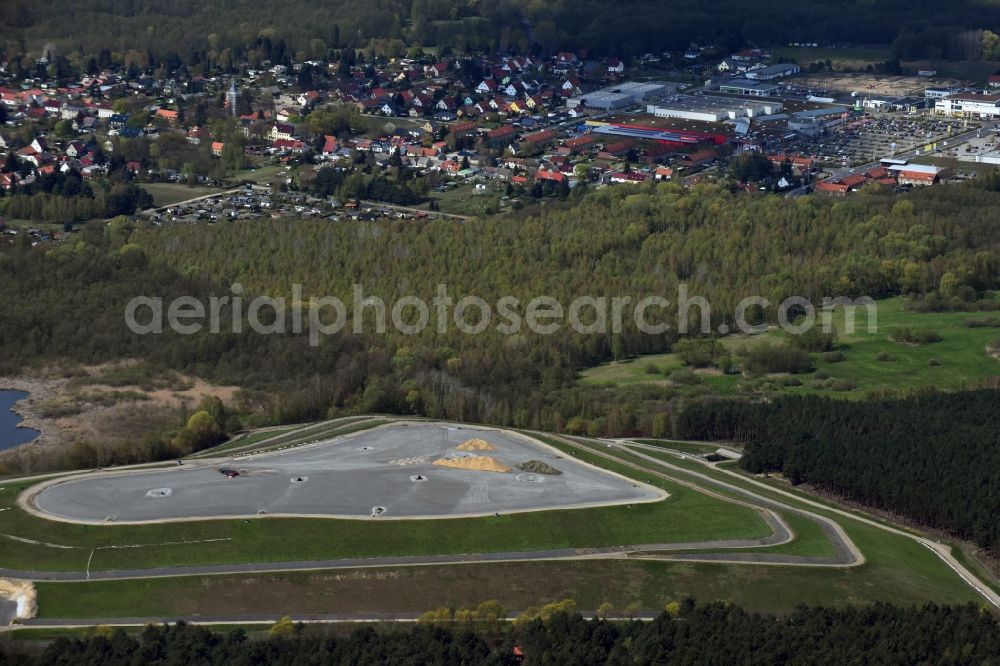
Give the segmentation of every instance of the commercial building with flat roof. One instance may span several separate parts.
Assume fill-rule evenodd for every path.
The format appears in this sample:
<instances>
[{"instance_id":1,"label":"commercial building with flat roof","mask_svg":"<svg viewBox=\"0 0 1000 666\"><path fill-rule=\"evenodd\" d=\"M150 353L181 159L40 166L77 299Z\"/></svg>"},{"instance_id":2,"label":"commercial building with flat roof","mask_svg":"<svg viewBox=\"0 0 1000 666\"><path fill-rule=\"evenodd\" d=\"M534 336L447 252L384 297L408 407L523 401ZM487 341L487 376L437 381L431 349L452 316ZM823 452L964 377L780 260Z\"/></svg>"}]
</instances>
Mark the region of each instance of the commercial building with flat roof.
<instances>
[{"instance_id":1,"label":"commercial building with flat roof","mask_svg":"<svg viewBox=\"0 0 1000 666\"><path fill-rule=\"evenodd\" d=\"M787 124L789 129L795 132L809 136L817 136L823 134L831 128L842 123L849 116L850 112L846 107L829 107L796 112L789 120Z\"/></svg>"},{"instance_id":2,"label":"commercial building with flat roof","mask_svg":"<svg viewBox=\"0 0 1000 666\"><path fill-rule=\"evenodd\" d=\"M750 70L745 74L746 78L753 80L765 81L792 75L797 74L802 70L796 63L780 63L769 66Z\"/></svg>"},{"instance_id":3,"label":"commercial building with flat roof","mask_svg":"<svg viewBox=\"0 0 1000 666\"><path fill-rule=\"evenodd\" d=\"M762 102L722 97L698 96L678 96L673 97L658 105L647 105L646 113L665 118L678 118L716 122L740 118L764 116L779 113L784 106L779 102Z\"/></svg>"},{"instance_id":4,"label":"commercial building with flat roof","mask_svg":"<svg viewBox=\"0 0 1000 666\"><path fill-rule=\"evenodd\" d=\"M646 100L656 95L662 94L671 89L676 89L679 85L657 82L626 82L621 84L600 89L572 97L567 99L566 106L572 108L583 106L607 111L624 108Z\"/></svg>"},{"instance_id":5,"label":"commercial building with flat roof","mask_svg":"<svg viewBox=\"0 0 1000 666\"><path fill-rule=\"evenodd\" d=\"M942 114L957 116L967 116L984 118L988 117L993 118L1000 116L1000 94L958 94L935 100L935 111Z\"/></svg>"},{"instance_id":6,"label":"commercial building with flat roof","mask_svg":"<svg viewBox=\"0 0 1000 666\"><path fill-rule=\"evenodd\" d=\"M910 164L892 165L888 167L889 171L895 174L900 185L928 185L938 183L946 170L944 168L932 165Z\"/></svg>"},{"instance_id":7,"label":"commercial building with flat roof","mask_svg":"<svg viewBox=\"0 0 1000 666\"><path fill-rule=\"evenodd\" d=\"M733 79L720 84L719 91L725 93L757 97L767 97L777 94L780 89L780 85L745 79Z\"/></svg>"}]
</instances>

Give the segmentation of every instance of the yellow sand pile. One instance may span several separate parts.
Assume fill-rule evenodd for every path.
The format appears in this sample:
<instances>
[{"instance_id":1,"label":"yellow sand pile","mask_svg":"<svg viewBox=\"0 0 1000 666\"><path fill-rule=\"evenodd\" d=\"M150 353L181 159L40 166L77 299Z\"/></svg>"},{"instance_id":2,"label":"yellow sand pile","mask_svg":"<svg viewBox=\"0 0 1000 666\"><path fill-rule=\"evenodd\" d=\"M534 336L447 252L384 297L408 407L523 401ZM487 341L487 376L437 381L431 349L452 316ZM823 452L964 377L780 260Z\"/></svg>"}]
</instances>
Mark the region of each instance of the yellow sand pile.
<instances>
[{"instance_id":1,"label":"yellow sand pile","mask_svg":"<svg viewBox=\"0 0 1000 666\"><path fill-rule=\"evenodd\" d=\"M459 469L505 473L512 470L491 456L470 456L468 457L442 458L434 461L433 464L444 467Z\"/></svg>"},{"instance_id":2,"label":"yellow sand pile","mask_svg":"<svg viewBox=\"0 0 1000 666\"><path fill-rule=\"evenodd\" d=\"M25 581L18 581L4 578L0 580L0 598L11 601L17 602L16 618L26 618L35 617L37 610L37 600L36 591L33 583Z\"/></svg>"},{"instance_id":3,"label":"yellow sand pile","mask_svg":"<svg viewBox=\"0 0 1000 666\"><path fill-rule=\"evenodd\" d=\"M496 450L496 447L484 440L476 438L474 439L470 439L459 445L456 449L463 451L492 451Z\"/></svg>"}]
</instances>

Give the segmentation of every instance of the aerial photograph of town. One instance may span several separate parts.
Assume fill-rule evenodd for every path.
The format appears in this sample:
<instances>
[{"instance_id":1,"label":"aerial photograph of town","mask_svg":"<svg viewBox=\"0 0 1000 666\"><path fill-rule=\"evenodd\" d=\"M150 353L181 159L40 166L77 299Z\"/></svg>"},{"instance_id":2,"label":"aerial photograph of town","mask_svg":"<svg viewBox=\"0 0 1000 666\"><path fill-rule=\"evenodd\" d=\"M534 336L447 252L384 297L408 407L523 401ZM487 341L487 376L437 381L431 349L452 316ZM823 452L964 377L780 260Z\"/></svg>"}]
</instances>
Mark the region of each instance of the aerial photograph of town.
<instances>
[{"instance_id":1,"label":"aerial photograph of town","mask_svg":"<svg viewBox=\"0 0 1000 666\"><path fill-rule=\"evenodd\" d=\"M831 0L821 3L654 0L290 0L274 5L246 0L0 0L0 665L720 665L1000 665L1000 0Z\"/></svg>"}]
</instances>

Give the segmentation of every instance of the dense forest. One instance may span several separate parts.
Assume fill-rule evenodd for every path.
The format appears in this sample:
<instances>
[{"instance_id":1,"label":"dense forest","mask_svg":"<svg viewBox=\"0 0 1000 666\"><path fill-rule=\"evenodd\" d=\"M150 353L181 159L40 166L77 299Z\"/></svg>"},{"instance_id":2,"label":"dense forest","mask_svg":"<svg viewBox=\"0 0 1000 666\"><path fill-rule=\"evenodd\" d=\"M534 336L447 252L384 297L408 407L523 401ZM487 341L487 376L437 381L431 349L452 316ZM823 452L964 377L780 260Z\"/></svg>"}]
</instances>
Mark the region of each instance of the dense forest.
<instances>
[{"instance_id":1,"label":"dense forest","mask_svg":"<svg viewBox=\"0 0 1000 666\"><path fill-rule=\"evenodd\" d=\"M964 44L979 43L969 30L1000 27L1000 4L987 0L959 0L945 5L894 0L867 2L788 3L770 0L751 4L729 0L708 4L697 0L603 2L599 0L536 2L521 0L478 2L471 0L383 0L362 3L334 0L318 3L298 0L282 3L277 17L273 6L246 0L218 0L208 3L195 0L94 0L83 4L69 0L7 0L0 4L0 41L13 61L23 52L37 58L46 48L82 65L91 57L100 59L102 51L144 68L163 60L172 66L249 61L253 67L261 62L328 57L332 49L370 47L385 55L401 55L408 46L436 47L456 51L512 50L550 54L560 49L588 49L592 56L614 55L626 58L640 53L685 50L693 40L731 50L748 43L770 46L798 42L896 44L898 52L906 57L968 57Z\"/></svg>"},{"instance_id":2,"label":"dense forest","mask_svg":"<svg viewBox=\"0 0 1000 666\"><path fill-rule=\"evenodd\" d=\"M976 607L927 607L906 609L885 605L849 609L801 608L784 619L752 614L732 605L684 603L651 622L612 622L559 613L546 620L536 619L508 629L471 624L418 626L409 630L360 628L345 636L324 636L293 626L262 640L250 640L241 629L222 635L191 625L149 626L135 639L118 630L84 639L59 638L39 653L8 653L2 663L89 666L181 664L229 665L275 663L298 664L542 664L571 666L680 663L747 664L830 664L871 663L887 666L897 664L992 664L1000 652L1000 630L994 617Z\"/></svg>"},{"instance_id":3,"label":"dense forest","mask_svg":"<svg viewBox=\"0 0 1000 666\"><path fill-rule=\"evenodd\" d=\"M681 188L662 184L639 189L607 188L579 201L489 220L343 222L287 220L156 226L124 220L90 224L61 244L30 247L23 237L0 250L0 283L3 287L1 375L52 362L96 363L138 357L153 371L174 370L277 395L263 411L273 421L294 421L355 412L419 413L435 417L609 435L672 434L677 389L655 383L620 389L576 384L579 369L609 359L672 349L677 326L662 334L641 333L627 309L619 332L575 333L565 324L554 334L502 334L499 317L479 335L464 334L452 323L438 333L436 308L422 333L376 332L377 314L368 307L355 333L352 284L391 305L408 294L431 303L441 283L455 302L471 294L495 305L502 296L514 296L521 316L531 298L550 295L565 306L578 296L640 298L658 294L676 304L679 284L711 303L711 327L731 321L738 300L749 295L763 295L775 304L793 293L818 301L825 295L923 295L947 284L945 303L961 310L983 290L1000 287L1000 233L993 216L1000 195L978 185L935 188L903 198L875 191L840 200L733 194L715 187ZM245 290L244 309L254 294L293 299L293 284L301 284L301 298L336 296L348 309L345 328L310 345L308 331L261 335L248 330L136 336L124 324L125 305L136 295L165 298L190 295L205 303L211 295L230 295L234 282ZM774 321L775 305L753 314L755 321ZM593 310L583 309L580 320L596 322ZM675 325L675 309L665 308L663 318ZM476 308L470 308L464 320L476 324Z\"/></svg>"},{"instance_id":4,"label":"dense forest","mask_svg":"<svg viewBox=\"0 0 1000 666\"><path fill-rule=\"evenodd\" d=\"M690 405L678 418L678 434L683 437L739 441L747 445L740 465L754 473L781 471L795 484L806 482L855 502L900 514L932 527L943 529L1000 554L1000 399L1000 390L984 390L953 393L933 393L904 400L877 400L848 403L815 397L791 397L757 403L723 400L705 401Z\"/></svg>"}]
</instances>

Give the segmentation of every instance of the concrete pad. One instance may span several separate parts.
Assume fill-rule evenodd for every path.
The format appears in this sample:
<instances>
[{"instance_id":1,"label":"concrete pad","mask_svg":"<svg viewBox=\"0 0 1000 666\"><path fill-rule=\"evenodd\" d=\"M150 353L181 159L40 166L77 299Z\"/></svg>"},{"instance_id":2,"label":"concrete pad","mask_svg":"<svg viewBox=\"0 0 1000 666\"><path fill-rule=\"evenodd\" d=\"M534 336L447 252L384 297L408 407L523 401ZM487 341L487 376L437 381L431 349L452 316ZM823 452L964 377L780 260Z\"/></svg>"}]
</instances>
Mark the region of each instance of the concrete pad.
<instances>
[{"instance_id":1,"label":"concrete pad","mask_svg":"<svg viewBox=\"0 0 1000 666\"><path fill-rule=\"evenodd\" d=\"M151 471L98 473L45 484L25 504L45 517L73 522L124 523L195 519L270 516L303 516L375 519L457 517L575 507L658 501L667 495L661 490L567 457L558 450L517 433L468 426L417 422L393 424L290 450L193 464ZM486 453L513 470L509 473L455 469L433 465L435 459L460 455L457 446L473 437L485 439L497 449ZM517 464L537 459L563 472L559 476L521 473ZM219 470L237 470L239 475L231 479Z\"/></svg>"}]
</instances>

